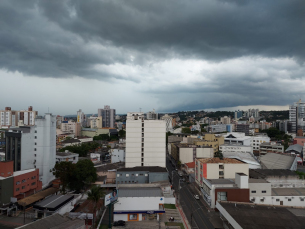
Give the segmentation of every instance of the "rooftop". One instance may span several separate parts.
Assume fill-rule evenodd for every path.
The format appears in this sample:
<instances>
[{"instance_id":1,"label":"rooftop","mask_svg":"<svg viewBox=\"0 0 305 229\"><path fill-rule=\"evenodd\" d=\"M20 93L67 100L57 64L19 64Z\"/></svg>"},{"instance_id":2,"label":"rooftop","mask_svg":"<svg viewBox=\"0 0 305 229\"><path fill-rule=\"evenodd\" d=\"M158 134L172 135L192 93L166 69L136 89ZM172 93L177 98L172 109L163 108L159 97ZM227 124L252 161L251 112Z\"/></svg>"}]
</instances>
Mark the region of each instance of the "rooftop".
<instances>
[{"instance_id":1,"label":"rooftop","mask_svg":"<svg viewBox=\"0 0 305 229\"><path fill-rule=\"evenodd\" d=\"M137 167L127 168L120 168L116 170L119 171L140 171L157 172L168 172L166 168L161 167L157 166L135 166Z\"/></svg>"},{"instance_id":2,"label":"rooftop","mask_svg":"<svg viewBox=\"0 0 305 229\"><path fill-rule=\"evenodd\" d=\"M185 165L189 168L195 168L195 162L188 162L190 163L185 163Z\"/></svg>"},{"instance_id":3,"label":"rooftop","mask_svg":"<svg viewBox=\"0 0 305 229\"><path fill-rule=\"evenodd\" d=\"M305 188L272 188L272 195L275 196L305 196Z\"/></svg>"},{"instance_id":4,"label":"rooftop","mask_svg":"<svg viewBox=\"0 0 305 229\"><path fill-rule=\"evenodd\" d=\"M305 139L305 137L303 136L296 136L295 138Z\"/></svg>"},{"instance_id":5,"label":"rooftop","mask_svg":"<svg viewBox=\"0 0 305 229\"><path fill-rule=\"evenodd\" d=\"M61 143L65 143L63 144L68 143L76 143L76 142L80 143L81 141L77 139L66 139L66 140L59 142Z\"/></svg>"},{"instance_id":6,"label":"rooftop","mask_svg":"<svg viewBox=\"0 0 305 229\"><path fill-rule=\"evenodd\" d=\"M249 183L269 183L269 182L263 179L256 179L250 178L249 181Z\"/></svg>"},{"instance_id":7,"label":"rooftop","mask_svg":"<svg viewBox=\"0 0 305 229\"><path fill-rule=\"evenodd\" d=\"M18 228L23 229L48 229L52 228L53 229L72 228L78 228L86 223L84 222L86 221L79 219L73 219L73 220L67 217L61 216L61 215L57 213L55 214L54 214L45 218L40 219L36 221L30 223L23 226L18 227Z\"/></svg>"},{"instance_id":8,"label":"rooftop","mask_svg":"<svg viewBox=\"0 0 305 229\"><path fill-rule=\"evenodd\" d=\"M111 170L115 170L121 168L125 166L125 163L114 163L112 164L105 164L97 166L95 166L97 172L107 171Z\"/></svg>"},{"instance_id":9,"label":"rooftop","mask_svg":"<svg viewBox=\"0 0 305 229\"><path fill-rule=\"evenodd\" d=\"M272 153L268 153L260 157L261 163L265 166L262 168L266 167L268 169L290 169L295 159L295 156L288 155L282 154Z\"/></svg>"},{"instance_id":10,"label":"rooftop","mask_svg":"<svg viewBox=\"0 0 305 229\"><path fill-rule=\"evenodd\" d=\"M279 177L286 176L293 176L298 177L298 175L294 172L288 169L250 169L249 172L249 176L250 178L259 179L264 179L270 176L281 176Z\"/></svg>"},{"instance_id":11,"label":"rooftop","mask_svg":"<svg viewBox=\"0 0 305 229\"><path fill-rule=\"evenodd\" d=\"M159 197L163 196L163 194L161 188L157 187L147 187L143 188L137 187L135 188L119 188L118 193L118 197Z\"/></svg>"},{"instance_id":12,"label":"rooftop","mask_svg":"<svg viewBox=\"0 0 305 229\"><path fill-rule=\"evenodd\" d=\"M199 161L203 163L218 163L233 164L243 164L245 163L241 161L236 159L230 158L224 158L221 160L222 159L215 157L217 158L204 158L196 159Z\"/></svg>"},{"instance_id":13,"label":"rooftop","mask_svg":"<svg viewBox=\"0 0 305 229\"><path fill-rule=\"evenodd\" d=\"M57 192L59 190L55 188L49 188L42 191L27 197L18 201L18 204L22 206L27 206L36 202L44 198Z\"/></svg>"},{"instance_id":14,"label":"rooftop","mask_svg":"<svg viewBox=\"0 0 305 229\"><path fill-rule=\"evenodd\" d=\"M55 211L60 207L64 205L74 198L74 196L72 195L53 195L37 203L33 206L34 208L42 210L47 209L51 211Z\"/></svg>"},{"instance_id":15,"label":"rooftop","mask_svg":"<svg viewBox=\"0 0 305 229\"><path fill-rule=\"evenodd\" d=\"M56 156L77 156L80 154L73 153L69 151L70 152L56 152Z\"/></svg>"},{"instance_id":16,"label":"rooftop","mask_svg":"<svg viewBox=\"0 0 305 229\"><path fill-rule=\"evenodd\" d=\"M285 151L285 152L290 151L296 151L300 154L302 154L303 150L303 147L302 146L298 144L296 144L289 146Z\"/></svg>"},{"instance_id":17,"label":"rooftop","mask_svg":"<svg viewBox=\"0 0 305 229\"><path fill-rule=\"evenodd\" d=\"M282 229L291 228L297 228L299 229L304 227L304 223L305 209L295 209L287 207L277 207L268 205L246 204L247 203L229 202L222 201L218 204L222 207L219 208L222 215L226 211L241 228L249 228L253 229L272 228ZM224 210L220 209L223 208Z\"/></svg>"},{"instance_id":18,"label":"rooftop","mask_svg":"<svg viewBox=\"0 0 305 229\"><path fill-rule=\"evenodd\" d=\"M229 179L208 179L206 180L210 182L208 183L215 184L235 184L235 182L233 180Z\"/></svg>"}]
</instances>

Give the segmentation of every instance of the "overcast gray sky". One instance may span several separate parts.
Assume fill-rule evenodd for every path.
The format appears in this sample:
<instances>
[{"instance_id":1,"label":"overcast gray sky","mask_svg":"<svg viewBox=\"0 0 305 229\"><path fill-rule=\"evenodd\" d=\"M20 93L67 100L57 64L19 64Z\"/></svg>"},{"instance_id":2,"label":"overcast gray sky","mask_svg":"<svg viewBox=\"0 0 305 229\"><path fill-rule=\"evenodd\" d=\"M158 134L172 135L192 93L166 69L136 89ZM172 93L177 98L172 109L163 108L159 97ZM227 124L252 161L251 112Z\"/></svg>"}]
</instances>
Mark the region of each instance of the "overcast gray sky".
<instances>
[{"instance_id":1,"label":"overcast gray sky","mask_svg":"<svg viewBox=\"0 0 305 229\"><path fill-rule=\"evenodd\" d=\"M117 109L117 113L125 113L129 111L148 111L154 108L158 111L169 111L211 109L232 110L236 108L259 107L263 109L288 109L287 105L304 97L305 49L305 0L155 0L151 1L135 0L0 0L0 110L9 105L14 109L24 109L31 105L41 113L47 112L49 108L52 113L62 115L75 113L80 107L86 113L97 113L97 109L107 105Z\"/></svg>"}]
</instances>

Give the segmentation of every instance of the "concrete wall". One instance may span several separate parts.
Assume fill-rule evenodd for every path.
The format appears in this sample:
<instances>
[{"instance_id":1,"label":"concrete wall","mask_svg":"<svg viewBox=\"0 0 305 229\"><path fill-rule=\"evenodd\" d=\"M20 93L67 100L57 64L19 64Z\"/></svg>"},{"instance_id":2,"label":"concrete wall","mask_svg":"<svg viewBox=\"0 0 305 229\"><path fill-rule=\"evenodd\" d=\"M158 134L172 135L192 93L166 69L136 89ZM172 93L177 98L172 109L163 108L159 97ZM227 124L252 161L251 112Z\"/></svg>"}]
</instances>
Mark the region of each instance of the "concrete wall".
<instances>
[{"instance_id":1,"label":"concrete wall","mask_svg":"<svg viewBox=\"0 0 305 229\"><path fill-rule=\"evenodd\" d=\"M238 173L243 173L247 175L249 175L249 165L245 163L241 163L243 164L224 164L224 178L227 179L235 179L235 174Z\"/></svg>"},{"instance_id":2,"label":"concrete wall","mask_svg":"<svg viewBox=\"0 0 305 229\"><path fill-rule=\"evenodd\" d=\"M263 196L270 196L272 195L271 188L271 183L249 183L250 196L253 197L265 195ZM266 191L266 193L262 193L262 191Z\"/></svg>"},{"instance_id":3,"label":"concrete wall","mask_svg":"<svg viewBox=\"0 0 305 229\"><path fill-rule=\"evenodd\" d=\"M269 196L265 195L257 196L251 196L252 192L250 195L250 200L254 202L255 203L260 204L277 205L281 205L281 200L282 202L283 200L282 205L287 206L301 207L305 207L305 196ZM252 199L255 198L255 200ZM263 201L261 200L264 199ZM302 200L303 198L303 202Z\"/></svg>"},{"instance_id":4,"label":"concrete wall","mask_svg":"<svg viewBox=\"0 0 305 229\"><path fill-rule=\"evenodd\" d=\"M204 178L208 179L219 179L219 164L209 163L205 165L207 165L207 177ZM235 178L235 173L234 176Z\"/></svg>"},{"instance_id":5,"label":"concrete wall","mask_svg":"<svg viewBox=\"0 0 305 229\"><path fill-rule=\"evenodd\" d=\"M125 160L125 150L121 149L112 149L111 152L111 163L124 162Z\"/></svg>"},{"instance_id":6,"label":"concrete wall","mask_svg":"<svg viewBox=\"0 0 305 229\"><path fill-rule=\"evenodd\" d=\"M149 175L149 183L154 182L164 181L168 181L168 174L169 176L168 172L160 173L162 172L150 172Z\"/></svg>"},{"instance_id":7,"label":"concrete wall","mask_svg":"<svg viewBox=\"0 0 305 229\"><path fill-rule=\"evenodd\" d=\"M184 163L192 162L193 160L193 148L180 148L179 151L180 156L179 154L180 159L181 163L182 164L186 164Z\"/></svg>"},{"instance_id":8,"label":"concrete wall","mask_svg":"<svg viewBox=\"0 0 305 229\"><path fill-rule=\"evenodd\" d=\"M8 178L1 180L0 178L0 188L1 186L0 193L0 205L1 207L3 203L4 204L10 203L10 198L13 197L14 187L14 181L13 177L8 177Z\"/></svg>"},{"instance_id":9,"label":"concrete wall","mask_svg":"<svg viewBox=\"0 0 305 229\"><path fill-rule=\"evenodd\" d=\"M213 148L196 148L196 157L199 158L209 158L214 157L214 152Z\"/></svg>"},{"instance_id":10,"label":"concrete wall","mask_svg":"<svg viewBox=\"0 0 305 229\"><path fill-rule=\"evenodd\" d=\"M266 178L267 181L271 183L271 187L274 188L281 188L298 187L305 187L305 180L299 179L299 177L297 176L280 176L282 177L276 176L270 176Z\"/></svg>"}]
</instances>

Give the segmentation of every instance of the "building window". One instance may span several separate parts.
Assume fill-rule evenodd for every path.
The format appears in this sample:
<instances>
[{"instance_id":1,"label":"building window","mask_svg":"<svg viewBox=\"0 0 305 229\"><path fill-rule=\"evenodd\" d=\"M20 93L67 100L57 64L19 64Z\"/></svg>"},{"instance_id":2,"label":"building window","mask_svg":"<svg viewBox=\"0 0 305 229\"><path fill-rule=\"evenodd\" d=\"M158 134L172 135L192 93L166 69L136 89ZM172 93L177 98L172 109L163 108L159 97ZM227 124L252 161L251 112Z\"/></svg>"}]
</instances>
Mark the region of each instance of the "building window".
<instances>
[{"instance_id":1,"label":"building window","mask_svg":"<svg viewBox=\"0 0 305 229\"><path fill-rule=\"evenodd\" d=\"M22 186L22 189L25 189L25 186Z\"/></svg>"},{"instance_id":2,"label":"building window","mask_svg":"<svg viewBox=\"0 0 305 229\"><path fill-rule=\"evenodd\" d=\"M37 130L35 130L35 133L37 133Z\"/></svg>"},{"instance_id":3,"label":"building window","mask_svg":"<svg viewBox=\"0 0 305 229\"><path fill-rule=\"evenodd\" d=\"M33 137L36 139L37 139L37 136Z\"/></svg>"},{"instance_id":4,"label":"building window","mask_svg":"<svg viewBox=\"0 0 305 229\"><path fill-rule=\"evenodd\" d=\"M35 149L34 147L34 151L37 151L36 147Z\"/></svg>"},{"instance_id":5,"label":"building window","mask_svg":"<svg viewBox=\"0 0 305 229\"><path fill-rule=\"evenodd\" d=\"M35 185L37 183L35 182L34 182L30 185Z\"/></svg>"},{"instance_id":6,"label":"building window","mask_svg":"<svg viewBox=\"0 0 305 229\"><path fill-rule=\"evenodd\" d=\"M22 183L26 182L25 178L24 180L23 178Z\"/></svg>"},{"instance_id":7,"label":"building window","mask_svg":"<svg viewBox=\"0 0 305 229\"><path fill-rule=\"evenodd\" d=\"M251 190L251 193L255 193L257 192L253 190L252 192Z\"/></svg>"},{"instance_id":8,"label":"building window","mask_svg":"<svg viewBox=\"0 0 305 229\"><path fill-rule=\"evenodd\" d=\"M35 144L36 145L37 145L36 141Z\"/></svg>"},{"instance_id":9,"label":"building window","mask_svg":"<svg viewBox=\"0 0 305 229\"><path fill-rule=\"evenodd\" d=\"M16 185L19 185L20 183L20 181L18 181L17 180Z\"/></svg>"},{"instance_id":10,"label":"building window","mask_svg":"<svg viewBox=\"0 0 305 229\"><path fill-rule=\"evenodd\" d=\"M266 193L265 189L264 191L263 189L262 193Z\"/></svg>"},{"instance_id":11,"label":"building window","mask_svg":"<svg viewBox=\"0 0 305 229\"><path fill-rule=\"evenodd\" d=\"M288 199L288 201L291 201L291 199Z\"/></svg>"},{"instance_id":12,"label":"building window","mask_svg":"<svg viewBox=\"0 0 305 229\"><path fill-rule=\"evenodd\" d=\"M126 174L126 177L129 177L129 174Z\"/></svg>"},{"instance_id":13,"label":"building window","mask_svg":"<svg viewBox=\"0 0 305 229\"><path fill-rule=\"evenodd\" d=\"M137 219L137 214L129 214L129 220L133 220L136 221Z\"/></svg>"},{"instance_id":14,"label":"building window","mask_svg":"<svg viewBox=\"0 0 305 229\"><path fill-rule=\"evenodd\" d=\"M16 191L19 191L19 188L16 188Z\"/></svg>"},{"instance_id":15,"label":"building window","mask_svg":"<svg viewBox=\"0 0 305 229\"><path fill-rule=\"evenodd\" d=\"M120 174L117 174L117 177L120 177Z\"/></svg>"},{"instance_id":16,"label":"building window","mask_svg":"<svg viewBox=\"0 0 305 229\"><path fill-rule=\"evenodd\" d=\"M217 195L217 200L222 200L226 201L227 199L227 192L218 192Z\"/></svg>"},{"instance_id":17,"label":"building window","mask_svg":"<svg viewBox=\"0 0 305 229\"><path fill-rule=\"evenodd\" d=\"M302 198L299 200L304 201L304 199ZM0 189L1 189L1 188L0 187Z\"/></svg>"}]
</instances>

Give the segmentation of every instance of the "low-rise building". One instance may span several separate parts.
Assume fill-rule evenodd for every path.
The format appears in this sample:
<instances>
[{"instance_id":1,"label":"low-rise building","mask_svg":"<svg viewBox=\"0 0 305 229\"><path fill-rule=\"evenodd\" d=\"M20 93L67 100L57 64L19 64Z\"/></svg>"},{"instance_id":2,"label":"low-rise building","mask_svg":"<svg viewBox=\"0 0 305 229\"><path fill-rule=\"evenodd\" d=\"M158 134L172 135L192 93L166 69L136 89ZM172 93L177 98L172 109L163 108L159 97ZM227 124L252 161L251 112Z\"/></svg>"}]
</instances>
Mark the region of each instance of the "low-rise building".
<instances>
[{"instance_id":1,"label":"low-rise building","mask_svg":"<svg viewBox=\"0 0 305 229\"><path fill-rule=\"evenodd\" d=\"M301 146L303 146L305 142L305 137L303 136L296 136L293 141L293 144L297 144Z\"/></svg>"},{"instance_id":2,"label":"low-rise building","mask_svg":"<svg viewBox=\"0 0 305 229\"><path fill-rule=\"evenodd\" d=\"M102 182L98 181L94 184L98 184L98 185L106 183L107 184L115 184L116 182L116 173L117 169L122 168L126 165L123 163L116 163L114 164L106 164L95 166L97 173L98 177L102 177L106 176L106 181L105 178Z\"/></svg>"},{"instance_id":3,"label":"low-rise building","mask_svg":"<svg viewBox=\"0 0 305 229\"><path fill-rule=\"evenodd\" d=\"M203 181L202 180L203 178L208 179L234 179L236 173L243 173L247 175L249 174L249 166L248 164L236 159L230 158L222 158L224 159L216 158L205 158L203 159L196 159L195 164L195 172L196 182L200 185L201 185Z\"/></svg>"},{"instance_id":4,"label":"low-rise building","mask_svg":"<svg viewBox=\"0 0 305 229\"><path fill-rule=\"evenodd\" d=\"M212 125L208 127L208 131L212 133L219 133L226 132L227 130L227 125L225 124L220 124L216 125Z\"/></svg>"},{"instance_id":5,"label":"low-rise building","mask_svg":"<svg viewBox=\"0 0 305 229\"><path fill-rule=\"evenodd\" d=\"M215 208L216 202L219 201L232 201L245 202L249 202L249 196L248 177L246 174L240 173L235 173L235 179L204 179L202 185L200 186L203 197L206 202L211 208Z\"/></svg>"},{"instance_id":6,"label":"low-rise building","mask_svg":"<svg viewBox=\"0 0 305 229\"><path fill-rule=\"evenodd\" d=\"M110 151L111 159L111 163L125 162L125 149L121 148L123 149L118 148L116 149L111 149Z\"/></svg>"},{"instance_id":7,"label":"low-rise building","mask_svg":"<svg viewBox=\"0 0 305 229\"><path fill-rule=\"evenodd\" d=\"M202 138L202 140L198 140L194 142L195 145L200 146L209 146L213 148L214 152L217 152L219 150L219 146L223 144L224 144L224 137L220 135L212 134L205 134Z\"/></svg>"},{"instance_id":8,"label":"low-rise building","mask_svg":"<svg viewBox=\"0 0 305 229\"><path fill-rule=\"evenodd\" d=\"M298 157L298 159L302 160L301 161L301 165L303 161L303 146L302 146L298 144L295 144L290 146L285 150L286 155L287 154L294 155Z\"/></svg>"},{"instance_id":9,"label":"low-rise building","mask_svg":"<svg viewBox=\"0 0 305 229\"><path fill-rule=\"evenodd\" d=\"M126 168L121 168L117 169L116 176L116 183L119 184L129 184L146 183L159 182L164 181L168 181L169 174L168 173L167 169L162 167L156 166L146 166L144 167L140 166L136 166L138 167Z\"/></svg>"},{"instance_id":10,"label":"low-rise building","mask_svg":"<svg viewBox=\"0 0 305 229\"><path fill-rule=\"evenodd\" d=\"M265 155L267 153L284 153L284 146L279 143L273 142L264 142L266 143L261 143L259 146L260 151L260 155Z\"/></svg>"},{"instance_id":11,"label":"low-rise building","mask_svg":"<svg viewBox=\"0 0 305 229\"><path fill-rule=\"evenodd\" d=\"M79 154L73 153L67 150L64 151L66 152L56 152L56 163L59 163L63 161L72 162L74 164L76 164L78 162Z\"/></svg>"},{"instance_id":12,"label":"low-rise building","mask_svg":"<svg viewBox=\"0 0 305 229\"><path fill-rule=\"evenodd\" d=\"M125 221L133 221L154 220L159 220L159 214L165 213L164 206L164 195L160 187L145 187L143 188L137 187L133 188L118 188L118 202L121 204L115 204L113 212L114 216L114 221L122 220Z\"/></svg>"},{"instance_id":13,"label":"low-rise building","mask_svg":"<svg viewBox=\"0 0 305 229\"><path fill-rule=\"evenodd\" d=\"M305 180L299 178L299 175L295 173L295 172L288 169L250 169L249 172L249 177L255 179L263 179L269 182L270 183L272 188L282 188L301 187L305 187Z\"/></svg>"},{"instance_id":14,"label":"low-rise building","mask_svg":"<svg viewBox=\"0 0 305 229\"><path fill-rule=\"evenodd\" d=\"M0 164L0 205L10 203L12 197L19 199L26 197L42 189L42 183L39 179L39 169L30 169L19 171L14 172L13 167L14 161L1 161Z\"/></svg>"},{"instance_id":15,"label":"low-rise building","mask_svg":"<svg viewBox=\"0 0 305 229\"><path fill-rule=\"evenodd\" d=\"M171 155L177 163L179 161L183 164L187 163L192 162L197 158L210 158L214 156L214 150L212 147L208 146L199 146L186 144L172 143L171 146Z\"/></svg>"}]
</instances>

